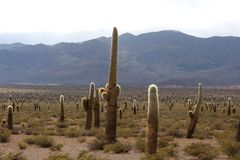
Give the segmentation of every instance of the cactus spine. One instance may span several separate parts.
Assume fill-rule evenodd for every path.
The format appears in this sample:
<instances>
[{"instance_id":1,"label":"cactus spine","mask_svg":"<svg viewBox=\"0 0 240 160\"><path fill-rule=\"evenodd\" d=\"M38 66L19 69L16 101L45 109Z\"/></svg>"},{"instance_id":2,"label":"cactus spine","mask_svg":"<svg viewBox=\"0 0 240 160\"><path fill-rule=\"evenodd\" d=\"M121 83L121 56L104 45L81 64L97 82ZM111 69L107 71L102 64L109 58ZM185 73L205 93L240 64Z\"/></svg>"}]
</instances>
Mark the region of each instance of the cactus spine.
<instances>
[{"instance_id":1,"label":"cactus spine","mask_svg":"<svg viewBox=\"0 0 240 160\"><path fill-rule=\"evenodd\" d=\"M7 120L8 124L8 129L12 130L13 128L13 107L12 106L8 106L7 110L8 112Z\"/></svg>"},{"instance_id":2,"label":"cactus spine","mask_svg":"<svg viewBox=\"0 0 240 160\"><path fill-rule=\"evenodd\" d=\"M200 110L203 98L202 93L203 95L202 90L202 85L203 84L199 83L198 88L198 96L197 103L194 107L194 110L188 112L190 118L190 122L188 128L187 134L187 138L191 138L193 133L196 126L196 125L198 118L199 110Z\"/></svg>"},{"instance_id":3,"label":"cactus spine","mask_svg":"<svg viewBox=\"0 0 240 160\"><path fill-rule=\"evenodd\" d=\"M83 97L82 101L84 110L87 112L85 127L86 131L87 130L91 129L92 117L92 112L94 104L95 84L92 82L91 81L89 92L88 98L84 97Z\"/></svg>"},{"instance_id":4,"label":"cactus spine","mask_svg":"<svg viewBox=\"0 0 240 160\"><path fill-rule=\"evenodd\" d=\"M106 135L106 142L108 143L112 143L116 142L116 133L117 127L116 129L117 121L117 115L118 101L118 97L120 93L120 87L121 86L117 85L117 60L118 40L118 35L117 28L114 27L113 30L112 39L112 43L110 59L109 73L108 82L105 86L105 88L101 88L100 91L101 95L106 102L107 100L107 106L106 111L107 109L106 116L106 127L105 131Z\"/></svg>"},{"instance_id":5,"label":"cactus spine","mask_svg":"<svg viewBox=\"0 0 240 160\"><path fill-rule=\"evenodd\" d=\"M158 130L158 113L159 103L158 94L158 90L157 86L152 84L152 85L149 86L148 91L148 107L147 118L148 124L147 141L147 152L148 154L152 154L156 153L157 146Z\"/></svg>"},{"instance_id":6,"label":"cactus spine","mask_svg":"<svg viewBox=\"0 0 240 160\"><path fill-rule=\"evenodd\" d=\"M61 109L60 118L60 122L64 122L64 97L62 94L60 97L60 105Z\"/></svg>"},{"instance_id":7,"label":"cactus spine","mask_svg":"<svg viewBox=\"0 0 240 160\"><path fill-rule=\"evenodd\" d=\"M100 126L100 110L99 95L99 89L96 89L95 97L94 102L94 127L99 128Z\"/></svg>"}]
</instances>

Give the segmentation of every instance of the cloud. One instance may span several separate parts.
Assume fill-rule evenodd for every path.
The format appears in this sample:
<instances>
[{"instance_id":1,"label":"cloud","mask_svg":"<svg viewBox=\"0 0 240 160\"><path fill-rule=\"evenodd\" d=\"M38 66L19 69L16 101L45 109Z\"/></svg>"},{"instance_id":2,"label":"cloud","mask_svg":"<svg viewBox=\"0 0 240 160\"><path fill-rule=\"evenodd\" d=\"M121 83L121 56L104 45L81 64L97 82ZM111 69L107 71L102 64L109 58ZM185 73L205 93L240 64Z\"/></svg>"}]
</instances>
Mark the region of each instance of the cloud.
<instances>
[{"instance_id":1,"label":"cloud","mask_svg":"<svg viewBox=\"0 0 240 160\"><path fill-rule=\"evenodd\" d=\"M129 32L138 34L143 32L167 29L179 30L187 33L205 37L215 35L223 36L228 35L240 36L240 31L239 27L240 21L240 12L238 12L240 4L239 0L130 0L100 0L30 0L0 0L0 32L16 33L17 32L40 32L38 33L47 32L60 33L60 34L77 32L96 33L95 36L99 35L108 36L113 26L118 26L120 33Z\"/></svg>"}]
</instances>

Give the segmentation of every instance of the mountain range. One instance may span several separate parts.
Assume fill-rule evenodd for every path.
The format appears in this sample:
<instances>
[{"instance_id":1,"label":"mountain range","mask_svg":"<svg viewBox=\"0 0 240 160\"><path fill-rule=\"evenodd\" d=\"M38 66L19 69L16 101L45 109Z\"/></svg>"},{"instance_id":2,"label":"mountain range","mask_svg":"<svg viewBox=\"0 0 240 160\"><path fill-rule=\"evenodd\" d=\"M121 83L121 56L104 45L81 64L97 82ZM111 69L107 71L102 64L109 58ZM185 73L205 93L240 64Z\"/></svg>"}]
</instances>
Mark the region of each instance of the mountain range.
<instances>
[{"instance_id":1,"label":"mountain range","mask_svg":"<svg viewBox=\"0 0 240 160\"><path fill-rule=\"evenodd\" d=\"M133 86L146 85L153 83L164 86L168 85L187 86L196 86L199 81L208 86L235 85L240 84L240 38L231 36L227 37L217 37L201 38L189 35L177 31L167 30L165 31L153 32L136 35L130 33L126 33L119 36L119 48L118 52L119 64L119 83L123 85L129 85ZM20 43L8 44L0 44L0 84L68 84L87 85L92 81L99 85L105 84L107 80L110 50L111 44L111 37L101 37L99 38L90 40L79 43L66 43L64 42L53 45L38 44L34 45L29 45Z\"/></svg>"}]
</instances>

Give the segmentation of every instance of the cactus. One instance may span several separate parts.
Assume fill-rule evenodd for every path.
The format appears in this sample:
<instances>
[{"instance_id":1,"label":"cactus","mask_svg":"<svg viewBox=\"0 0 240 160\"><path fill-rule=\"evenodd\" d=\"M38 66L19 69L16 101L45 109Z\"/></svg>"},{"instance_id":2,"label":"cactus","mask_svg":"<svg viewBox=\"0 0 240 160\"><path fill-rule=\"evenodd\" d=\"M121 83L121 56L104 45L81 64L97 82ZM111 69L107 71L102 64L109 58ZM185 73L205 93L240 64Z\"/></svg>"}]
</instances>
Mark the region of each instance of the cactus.
<instances>
[{"instance_id":1,"label":"cactus","mask_svg":"<svg viewBox=\"0 0 240 160\"><path fill-rule=\"evenodd\" d=\"M125 100L124 104L124 108L126 111L127 107L127 102Z\"/></svg>"},{"instance_id":2,"label":"cactus","mask_svg":"<svg viewBox=\"0 0 240 160\"><path fill-rule=\"evenodd\" d=\"M121 121L122 117L123 110L120 106L119 111L119 117Z\"/></svg>"},{"instance_id":3,"label":"cactus","mask_svg":"<svg viewBox=\"0 0 240 160\"><path fill-rule=\"evenodd\" d=\"M62 94L60 97L60 105L61 109L60 118L60 122L64 122L64 97ZM40 107L39 106L39 108L40 108Z\"/></svg>"},{"instance_id":4,"label":"cactus","mask_svg":"<svg viewBox=\"0 0 240 160\"><path fill-rule=\"evenodd\" d=\"M117 28L114 27L112 37L112 43L110 59L109 73L108 82L105 86L105 88L101 88L100 91L102 97L106 102L107 100L107 106L106 111L107 109L106 116L106 131L105 129L106 137L106 143L112 143L116 142L116 134L117 126L116 128L117 122L117 115L118 101L118 97L120 93L120 87L117 83L117 60L118 40L118 35Z\"/></svg>"},{"instance_id":5,"label":"cactus","mask_svg":"<svg viewBox=\"0 0 240 160\"><path fill-rule=\"evenodd\" d=\"M231 98L228 98L228 104L227 102L228 110L227 114L230 115L231 113Z\"/></svg>"},{"instance_id":6,"label":"cactus","mask_svg":"<svg viewBox=\"0 0 240 160\"><path fill-rule=\"evenodd\" d=\"M240 140L240 120L238 120L238 126L236 138L239 143Z\"/></svg>"},{"instance_id":7,"label":"cactus","mask_svg":"<svg viewBox=\"0 0 240 160\"><path fill-rule=\"evenodd\" d=\"M136 99L134 99L132 104L133 106L132 105L134 115L136 115L137 107Z\"/></svg>"},{"instance_id":8,"label":"cactus","mask_svg":"<svg viewBox=\"0 0 240 160\"><path fill-rule=\"evenodd\" d=\"M222 113L225 114L225 109L223 109Z\"/></svg>"},{"instance_id":9,"label":"cactus","mask_svg":"<svg viewBox=\"0 0 240 160\"><path fill-rule=\"evenodd\" d=\"M18 113L20 110L19 106L18 107L18 104L16 108Z\"/></svg>"},{"instance_id":10,"label":"cactus","mask_svg":"<svg viewBox=\"0 0 240 160\"><path fill-rule=\"evenodd\" d=\"M8 101L8 106L12 106L13 102L12 94L11 96L10 94Z\"/></svg>"},{"instance_id":11,"label":"cactus","mask_svg":"<svg viewBox=\"0 0 240 160\"><path fill-rule=\"evenodd\" d=\"M169 106L169 109L171 112L174 106L174 102L171 102L167 105Z\"/></svg>"},{"instance_id":12,"label":"cactus","mask_svg":"<svg viewBox=\"0 0 240 160\"><path fill-rule=\"evenodd\" d=\"M1 123L1 127L4 128L6 127L6 123L7 123L5 119L2 119Z\"/></svg>"},{"instance_id":13,"label":"cactus","mask_svg":"<svg viewBox=\"0 0 240 160\"><path fill-rule=\"evenodd\" d=\"M79 100L76 100L75 103L77 111L79 108Z\"/></svg>"},{"instance_id":14,"label":"cactus","mask_svg":"<svg viewBox=\"0 0 240 160\"><path fill-rule=\"evenodd\" d=\"M188 99L187 103L188 107L188 111L192 110L192 104L191 99Z\"/></svg>"},{"instance_id":15,"label":"cactus","mask_svg":"<svg viewBox=\"0 0 240 160\"><path fill-rule=\"evenodd\" d=\"M188 128L187 134L187 138L191 138L193 133L196 126L196 125L198 118L199 110L200 110L203 98L202 88L202 84L200 83L199 82L198 89L198 95L197 104L194 106L194 110L188 112L190 118L190 122Z\"/></svg>"},{"instance_id":16,"label":"cactus","mask_svg":"<svg viewBox=\"0 0 240 160\"><path fill-rule=\"evenodd\" d=\"M87 113L85 127L86 131L87 130L91 129L92 121L92 112L94 105L95 85L92 81L90 84L90 85L88 98L84 97L82 99L83 107L84 109Z\"/></svg>"},{"instance_id":17,"label":"cactus","mask_svg":"<svg viewBox=\"0 0 240 160\"><path fill-rule=\"evenodd\" d=\"M213 109L213 110L216 114L217 110L217 104L214 104Z\"/></svg>"},{"instance_id":18,"label":"cactus","mask_svg":"<svg viewBox=\"0 0 240 160\"><path fill-rule=\"evenodd\" d=\"M94 127L99 128L100 126L100 110L99 95L99 89L96 89L96 91L94 101Z\"/></svg>"},{"instance_id":19,"label":"cactus","mask_svg":"<svg viewBox=\"0 0 240 160\"><path fill-rule=\"evenodd\" d=\"M152 85L149 86L148 91L148 105L147 118L148 124L147 141L147 150L146 150L148 154L152 154L156 153L157 146L158 128L158 113L159 103L158 94L158 90L157 86L152 84Z\"/></svg>"},{"instance_id":20,"label":"cactus","mask_svg":"<svg viewBox=\"0 0 240 160\"><path fill-rule=\"evenodd\" d=\"M7 110L8 112L7 120L8 124L8 129L12 130L13 128L13 107L12 106L8 106Z\"/></svg>"},{"instance_id":21,"label":"cactus","mask_svg":"<svg viewBox=\"0 0 240 160\"><path fill-rule=\"evenodd\" d=\"M235 114L236 112L236 107L234 107L236 106L232 107L232 113Z\"/></svg>"}]
</instances>

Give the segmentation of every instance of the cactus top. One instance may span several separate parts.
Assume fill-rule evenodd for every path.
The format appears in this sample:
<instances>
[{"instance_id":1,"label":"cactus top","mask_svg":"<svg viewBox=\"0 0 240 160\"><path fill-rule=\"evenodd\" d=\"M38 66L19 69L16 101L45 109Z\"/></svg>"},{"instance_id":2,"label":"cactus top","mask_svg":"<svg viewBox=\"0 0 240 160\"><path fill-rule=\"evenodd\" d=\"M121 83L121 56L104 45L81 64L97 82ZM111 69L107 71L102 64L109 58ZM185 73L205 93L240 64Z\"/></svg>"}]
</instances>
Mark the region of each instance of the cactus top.
<instances>
[{"instance_id":1,"label":"cactus top","mask_svg":"<svg viewBox=\"0 0 240 160\"><path fill-rule=\"evenodd\" d=\"M152 103L150 102L157 103L158 103L158 89L156 85L152 84L149 86L148 93L148 104ZM159 107L158 105L157 108Z\"/></svg>"},{"instance_id":2,"label":"cactus top","mask_svg":"<svg viewBox=\"0 0 240 160\"><path fill-rule=\"evenodd\" d=\"M155 84L151 84L149 87L148 92L151 93L157 93L158 91L158 89L156 85Z\"/></svg>"},{"instance_id":3,"label":"cactus top","mask_svg":"<svg viewBox=\"0 0 240 160\"><path fill-rule=\"evenodd\" d=\"M133 106L137 105L136 99L134 99L133 102Z\"/></svg>"},{"instance_id":4,"label":"cactus top","mask_svg":"<svg viewBox=\"0 0 240 160\"><path fill-rule=\"evenodd\" d=\"M62 95L60 95L60 103L63 103L64 101L64 96Z\"/></svg>"},{"instance_id":5,"label":"cactus top","mask_svg":"<svg viewBox=\"0 0 240 160\"><path fill-rule=\"evenodd\" d=\"M89 95L89 99L90 99L94 98L95 94L95 83L93 82L90 83Z\"/></svg>"},{"instance_id":6,"label":"cactus top","mask_svg":"<svg viewBox=\"0 0 240 160\"><path fill-rule=\"evenodd\" d=\"M10 104L7 108L8 112L9 111L11 110L12 112L13 108Z\"/></svg>"},{"instance_id":7,"label":"cactus top","mask_svg":"<svg viewBox=\"0 0 240 160\"><path fill-rule=\"evenodd\" d=\"M201 101L202 101L202 85L203 84L199 83L198 90L198 100Z\"/></svg>"},{"instance_id":8,"label":"cactus top","mask_svg":"<svg viewBox=\"0 0 240 160\"><path fill-rule=\"evenodd\" d=\"M111 88L116 86L117 82L117 58L118 42L118 32L116 27L113 28L112 39L112 43L110 57L110 64L108 81L109 85L109 89L111 89Z\"/></svg>"}]
</instances>

